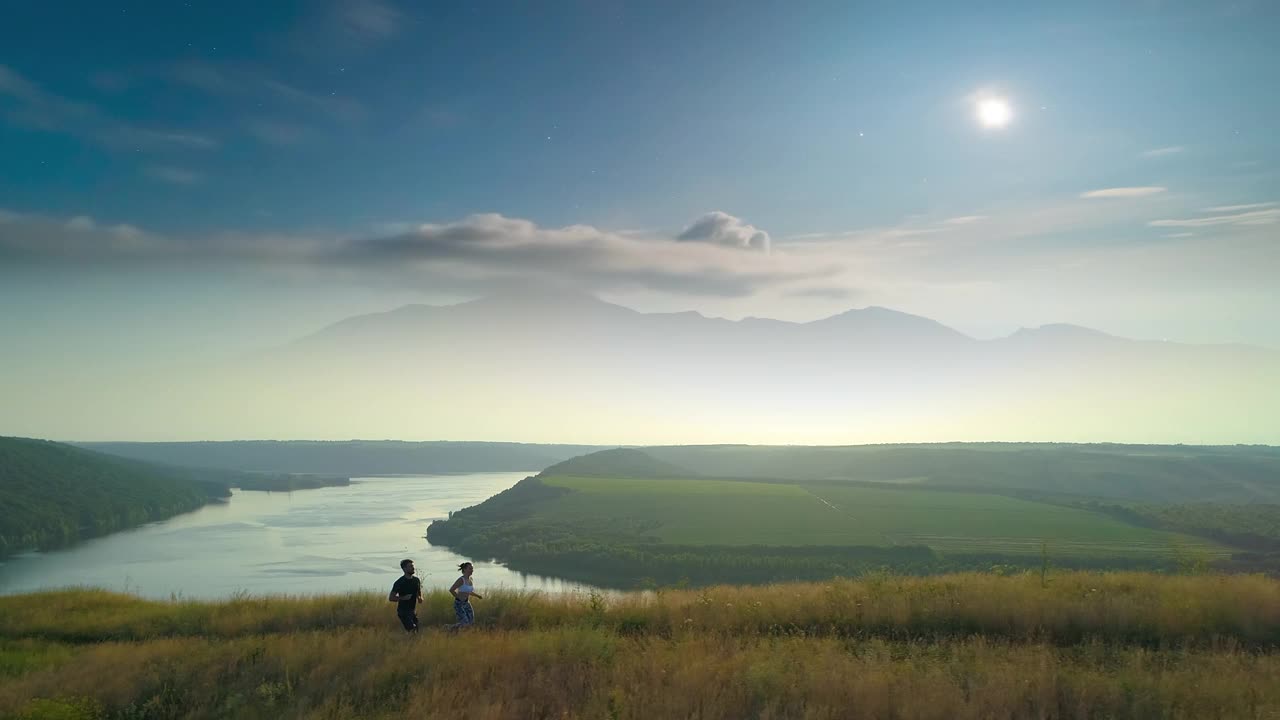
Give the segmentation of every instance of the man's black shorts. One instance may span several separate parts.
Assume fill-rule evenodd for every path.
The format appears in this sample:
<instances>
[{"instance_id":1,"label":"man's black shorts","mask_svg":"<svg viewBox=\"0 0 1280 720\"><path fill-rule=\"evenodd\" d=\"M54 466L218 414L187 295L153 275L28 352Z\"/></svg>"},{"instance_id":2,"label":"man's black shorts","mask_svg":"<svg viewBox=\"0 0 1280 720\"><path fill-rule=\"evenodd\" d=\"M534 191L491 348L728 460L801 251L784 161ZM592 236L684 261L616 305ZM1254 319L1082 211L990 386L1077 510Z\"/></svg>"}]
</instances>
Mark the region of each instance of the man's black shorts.
<instances>
[{"instance_id":1,"label":"man's black shorts","mask_svg":"<svg viewBox=\"0 0 1280 720\"><path fill-rule=\"evenodd\" d=\"M402 623L402 624L407 632L415 632L418 628L418 619L416 613L412 612L406 613L400 611L397 615Z\"/></svg>"}]
</instances>

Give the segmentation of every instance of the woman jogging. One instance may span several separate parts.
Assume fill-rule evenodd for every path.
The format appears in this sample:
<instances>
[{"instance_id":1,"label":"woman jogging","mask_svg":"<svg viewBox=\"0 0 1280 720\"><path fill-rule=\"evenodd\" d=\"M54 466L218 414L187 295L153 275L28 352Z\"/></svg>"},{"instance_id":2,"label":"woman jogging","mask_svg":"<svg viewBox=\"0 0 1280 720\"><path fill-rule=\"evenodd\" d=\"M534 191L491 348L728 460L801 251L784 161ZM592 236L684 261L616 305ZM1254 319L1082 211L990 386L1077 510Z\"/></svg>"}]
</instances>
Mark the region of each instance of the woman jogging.
<instances>
[{"instance_id":1,"label":"woman jogging","mask_svg":"<svg viewBox=\"0 0 1280 720\"><path fill-rule=\"evenodd\" d=\"M470 602L471 598L483 599L482 595L476 594L472 576L474 570L473 563L465 562L458 567L462 574L449 589L454 598L454 606L457 622L449 628L454 631L474 624L474 614Z\"/></svg>"}]
</instances>

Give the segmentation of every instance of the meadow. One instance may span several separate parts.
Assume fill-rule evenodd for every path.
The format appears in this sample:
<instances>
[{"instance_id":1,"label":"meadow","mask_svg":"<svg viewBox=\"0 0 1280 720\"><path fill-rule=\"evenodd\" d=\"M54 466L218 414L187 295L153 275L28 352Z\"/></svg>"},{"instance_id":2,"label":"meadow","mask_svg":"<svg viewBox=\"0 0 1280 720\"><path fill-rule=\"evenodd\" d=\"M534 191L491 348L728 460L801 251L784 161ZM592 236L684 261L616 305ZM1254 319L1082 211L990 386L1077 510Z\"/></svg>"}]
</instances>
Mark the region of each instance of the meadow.
<instances>
[{"instance_id":1,"label":"meadow","mask_svg":"<svg viewBox=\"0 0 1280 720\"><path fill-rule=\"evenodd\" d=\"M602 517L624 519L661 542L684 545L849 546L924 545L940 551L1040 554L1044 542L1055 555L1170 555L1178 548L1194 549L1211 557L1228 554L1220 545L1199 538L1132 525L1099 513L987 493L943 491L914 488L882 488L844 483L796 484L696 479L549 477L540 478L547 485L574 491L531 507L530 517L547 521L578 523Z\"/></svg>"},{"instance_id":2,"label":"meadow","mask_svg":"<svg viewBox=\"0 0 1280 720\"><path fill-rule=\"evenodd\" d=\"M704 446L609 449L565 461L474 507L462 509L428 526L428 540L465 555L497 559L520 571L554 575L615 588L820 580L881 570L917 575L973 571L1009 572L1044 567L1172 572L1209 567L1224 571L1280 573L1280 553L1273 539L1278 506L1264 503L1277 492L1278 457L1268 449L994 443L905 446L802 447Z\"/></svg>"},{"instance_id":3,"label":"meadow","mask_svg":"<svg viewBox=\"0 0 1280 720\"><path fill-rule=\"evenodd\" d=\"M642 449L651 463L660 463L696 477L810 481L838 480L912 484L927 487L982 489L1004 493L1046 493L1151 503L1203 502L1237 504L1280 503L1280 452L1275 447L1028 443L941 443L916 445L804 446L769 447L740 445L653 447ZM607 453L596 453L600 465L606 459Z\"/></svg>"},{"instance_id":4,"label":"meadow","mask_svg":"<svg viewBox=\"0 0 1280 720\"><path fill-rule=\"evenodd\" d=\"M1000 577L978 574L915 578L884 575L804 584L557 596L493 590L477 605L479 628L457 637L437 629L450 618L448 598L434 592L421 611L426 629L416 638L401 634L386 599L373 594L312 597L238 597L223 602L149 601L87 589L0 598L0 718L444 718L464 714L469 718L882 718L1091 717L1255 718L1280 717L1280 582L1254 575L1163 577L1143 573L1070 573Z\"/></svg>"}]
</instances>

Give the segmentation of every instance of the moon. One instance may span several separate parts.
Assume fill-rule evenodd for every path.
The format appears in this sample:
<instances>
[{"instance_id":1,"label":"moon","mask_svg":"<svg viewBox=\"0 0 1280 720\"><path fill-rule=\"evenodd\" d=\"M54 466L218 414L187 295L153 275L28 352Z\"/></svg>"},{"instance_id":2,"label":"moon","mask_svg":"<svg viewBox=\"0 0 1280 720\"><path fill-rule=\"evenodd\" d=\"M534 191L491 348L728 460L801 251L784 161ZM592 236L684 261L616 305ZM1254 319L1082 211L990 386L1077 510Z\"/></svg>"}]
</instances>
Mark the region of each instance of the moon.
<instances>
[{"instance_id":1,"label":"moon","mask_svg":"<svg viewBox=\"0 0 1280 720\"><path fill-rule=\"evenodd\" d=\"M1007 100L1000 98L986 98L977 103L977 117L980 124L985 128L996 129L1002 128L1009 124L1012 118L1012 110Z\"/></svg>"}]
</instances>

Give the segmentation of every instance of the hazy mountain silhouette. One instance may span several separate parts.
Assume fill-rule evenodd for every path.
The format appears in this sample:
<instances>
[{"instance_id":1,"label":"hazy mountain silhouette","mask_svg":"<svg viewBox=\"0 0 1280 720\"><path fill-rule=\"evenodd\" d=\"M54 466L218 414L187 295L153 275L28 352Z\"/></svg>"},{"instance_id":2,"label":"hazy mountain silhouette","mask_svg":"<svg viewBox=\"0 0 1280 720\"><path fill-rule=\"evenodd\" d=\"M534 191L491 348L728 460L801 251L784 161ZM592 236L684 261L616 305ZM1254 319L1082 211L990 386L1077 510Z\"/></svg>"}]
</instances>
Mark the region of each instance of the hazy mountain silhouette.
<instances>
[{"instance_id":1,"label":"hazy mountain silhouette","mask_svg":"<svg viewBox=\"0 0 1280 720\"><path fill-rule=\"evenodd\" d=\"M919 440L966 438L1223 442L1280 438L1280 432L1261 428L1264 418L1280 429L1279 411L1262 403L1280 384L1280 354L1254 348L1134 341L1071 325L1046 325L994 340L977 340L933 320L880 307L863 308L804 323L755 318L733 321L688 313L640 313L583 293L522 288L451 306L416 305L350 318L282 347L265 366L280 362L339 378L376 372L378 395L390 395L404 378L426 379L454 403L469 403L468 390L499 402L495 411L527 411L555 422L560 412L580 416L565 427L569 438L595 442L643 442L625 429L635 422L690 433L688 440L760 441L780 430L797 442L857 441L896 438ZM575 435L581 423L584 431L619 425L616 435ZM736 437L727 427L738 427L752 437Z\"/></svg>"},{"instance_id":2,"label":"hazy mountain silhouette","mask_svg":"<svg viewBox=\"0 0 1280 720\"><path fill-rule=\"evenodd\" d=\"M243 361L156 377L122 379L116 392L146 421L187 438L244 438L242 416L267 437L457 439L624 444L728 442L819 444L895 441L1012 440L1221 443L1280 442L1280 353L1256 348L1133 341L1070 325L1048 325L993 340L977 340L933 320L874 306L804 323L755 318L734 321L688 313L641 313L582 293L522 287L453 306L414 305L349 318Z\"/></svg>"},{"instance_id":3,"label":"hazy mountain silhouette","mask_svg":"<svg viewBox=\"0 0 1280 720\"><path fill-rule=\"evenodd\" d=\"M736 321L706 317L697 312L643 313L604 301L587 293L556 290L521 289L450 306L408 305L394 310L348 318L280 348L274 355L343 356L351 354L366 358L389 352L421 351L454 353L459 357L500 349L508 359L551 356L564 363L599 367L602 360L655 367L685 367L690 360L715 358L723 362L721 372L758 365L763 358L786 366L821 367L824 373L842 367L863 366L885 372L924 368L943 373L961 366L977 370L1012 370L1029 355L1162 362L1177 360L1274 363L1280 353L1246 346L1213 346L1131 340L1071 324L1053 324L1021 329L999 340L977 340L934 320L882 307L854 309L811 322L793 322L751 317ZM1209 371L1215 368L1205 366L1187 369ZM365 342L378 343L376 348L359 345Z\"/></svg>"},{"instance_id":4,"label":"hazy mountain silhouette","mask_svg":"<svg viewBox=\"0 0 1280 720\"><path fill-rule=\"evenodd\" d=\"M763 340L812 341L826 348L901 348L903 343L961 347L977 341L933 320L880 307L856 309L813 322L797 323L755 317L736 321L707 317L692 311L669 313L643 313L608 302L586 293L530 290L497 294L451 306L409 305L391 311L351 317L291 344L285 349L331 350L354 339L396 340L399 346L431 344L436 339L422 333L447 331L465 333L472 341L503 334L495 340L504 343L515 337L551 338L566 334L600 341L606 338L629 345L694 341L708 345L726 343L736 347L738 340Z\"/></svg>"},{"instance_id":5,"label":"hazy mountain silhouette","mask_svg":"<svg viewBox=\"0 0 1280 720\"><path fill-rule=\"evenodd\" d=\"M825 330L866 339L874 338L889 342L898 342L907 339L960 342L973 340L967 336L934 320L877 306L850 310L821 320L805 323L806 327Z\"/></svg>"}]
</instances>

